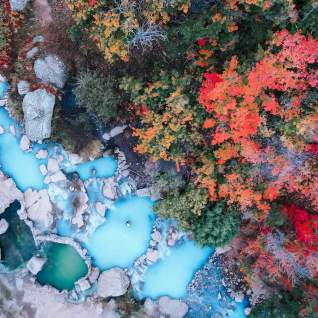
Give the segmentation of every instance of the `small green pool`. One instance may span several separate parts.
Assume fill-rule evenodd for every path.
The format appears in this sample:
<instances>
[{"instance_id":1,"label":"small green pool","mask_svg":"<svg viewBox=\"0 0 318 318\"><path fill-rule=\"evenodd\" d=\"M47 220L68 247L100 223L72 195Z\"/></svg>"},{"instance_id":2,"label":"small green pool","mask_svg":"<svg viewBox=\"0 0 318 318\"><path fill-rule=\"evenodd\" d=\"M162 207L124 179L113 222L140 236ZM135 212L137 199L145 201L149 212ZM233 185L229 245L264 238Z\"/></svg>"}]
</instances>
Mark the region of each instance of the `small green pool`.
<instances>
[{"instance_id":1,"label":"small green pool","mask_svg":"<svg viewBox=\"0 0 318 318\"><path fill-rule=\"evenodd\" d=\"M43 285L50 285L61 291L62 290L70 290L74 288L74 283L79 279L87 274L88 269L86 264L82 258L75 249L71 246L66 244L54 243L47 243L44 250L47 258L47 261L44 266L42 270L37 274L37 278L39 282Z\"/></svg>"}]
</instances>

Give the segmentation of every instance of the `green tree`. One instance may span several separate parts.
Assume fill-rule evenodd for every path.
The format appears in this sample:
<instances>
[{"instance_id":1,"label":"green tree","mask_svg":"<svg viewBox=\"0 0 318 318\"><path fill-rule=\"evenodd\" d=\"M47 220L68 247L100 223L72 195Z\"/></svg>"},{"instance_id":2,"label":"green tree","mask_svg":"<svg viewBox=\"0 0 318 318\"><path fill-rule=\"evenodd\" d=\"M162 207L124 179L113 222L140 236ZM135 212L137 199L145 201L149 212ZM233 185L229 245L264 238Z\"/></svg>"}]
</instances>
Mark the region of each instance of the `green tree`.
<instances>
[{"instance_id":1,"label":"green tree","mask_svg":"<svg viewBox=\"0 0 318 318\"><path fill-rule=\"evenodd\" d=\"M109 120L115 118L118 112L119 96L115 91L115 86L113 78L109 76L105 78L96 72L90 71L80 72L77 82L77 86L75 89L75 93L77 100L81 106L86 108L90 112L94 112L101 118L105 120Z\"/></svg>"},{"instance_id":2,"label":"green tree","mask_svg":"<svg viewBox=\"0 0 318 318\"><path fill-rule=\"evenodd\" d=\"M216 247L223 246L229 242L234 236L238 234L239 230L240 219L239 214L236 210L227 208L224 202L218 202L215 206L211 207L209 206L205 208L201 216L197 221L193 223L191 227L191 231L193 235L194 240L198 242L200 245L207 246Z\"/></svg>"}]
</instances>

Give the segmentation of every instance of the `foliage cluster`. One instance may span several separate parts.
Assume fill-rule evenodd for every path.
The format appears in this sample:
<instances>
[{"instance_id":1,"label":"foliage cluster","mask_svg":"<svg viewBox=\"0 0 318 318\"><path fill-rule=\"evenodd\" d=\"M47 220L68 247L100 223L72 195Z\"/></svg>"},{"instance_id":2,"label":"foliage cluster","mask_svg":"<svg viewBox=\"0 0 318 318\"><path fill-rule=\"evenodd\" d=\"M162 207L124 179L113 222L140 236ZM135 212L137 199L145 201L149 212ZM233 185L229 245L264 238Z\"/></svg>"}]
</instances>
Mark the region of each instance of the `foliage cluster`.
<instances>
[{"instance_id":1,"label":"foliage cluster","mask_svg":"<svg viewBox=\"0 0 318 318\"><path fill-rule=\"evenodd\" d=\"M12 39L13 35L21 26L24 18L23 14L18 12L12 11L9 0L3 0L0 5L0 70L3 69L3 70L7 69L10 65L11 59L11 51Z\"/></svg>"},{"instance_id":2,"label":"foliage cluster","mask_svg":"<svg viewBox=\"0 0 318 318\"><path fill-rule=\"evenodd\" d=\"M179 56L179 62L169 66L169 70L162 65L155 67L153 73L140 77L123 77L119 86L130 95L132 107L142 120L134 132L139 141L135 151L148 155L154 160L174 160L177 166L186 165L190 171L189 183L165 194L164 199L157 203L155 209L162 216L176 218L181 226L192 234L199 243L216 246L225 244L238 233L240 214L244 220L240 237L243 242L239 251L242 263L242 268L252 289L258 281L272 289L276 288L287 295L281 302L284 309L286 298L297 299L297 317L314 317L318 300L311 296L317 292L318 269L317 265L318 203L317 199L318 185L318 118L317 114L318 74L318 42L314 25L316 6L314 2L301 3L290 1L227 1L223 7L217 2L204 11L191 11L167 28L168 37L176 43L166 50L169 58ZM255 309L255 316L262 316L261 305ZM269 300L264 307L280 305ZM295 296L298 288L303 288L302 295ZM282 317L289 317L288 308Z\"/></svg>"},{"instance_id":3,"label":"foliage cluster","mask_svg":"<svg viewBox=\"0 0 318 318\"><path fill-rule=\"evenodd\" d=\"M176 0L172 1L160 0L150 0L146 1L132 0L134 1L124 0L117 1L111 0L67 0L68 8L72 11L76 23L83 29L87 29L91 37L103 54L106 60L111 63L118 59L127 62L129 58L129 54L132 49L137 48L144 50L151 49L166 38L165 34L161 26L169 22L172 16L180 12L186 13L189 10L190 0Z\"/></svg>"},{"instance_id":4,"label":"foliage cluster","mask_svg":"<svg viewBox=\"0 0 318 318\"><path fill-rule=\"evenodd\" d=\"M115 92L115 85L114 80L110 76L104 77L99 73L92 71L87 71L79 73L77 80L77 85L74 91L77 100L80 106L85 107L88 112L94 112L104 120L109 120L115 118L118 114L118 110L119 96Z\"/></svg>"}]
</instances>

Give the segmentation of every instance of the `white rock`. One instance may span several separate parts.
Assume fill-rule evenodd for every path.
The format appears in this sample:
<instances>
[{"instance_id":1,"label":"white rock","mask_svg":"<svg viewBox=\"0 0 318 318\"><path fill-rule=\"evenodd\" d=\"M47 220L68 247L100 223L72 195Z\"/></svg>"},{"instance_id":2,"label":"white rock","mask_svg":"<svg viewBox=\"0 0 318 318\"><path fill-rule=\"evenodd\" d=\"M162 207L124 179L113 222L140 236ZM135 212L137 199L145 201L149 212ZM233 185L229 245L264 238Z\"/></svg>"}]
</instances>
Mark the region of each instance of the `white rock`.
<instances>
[{"instance_id":1,"label":"white rock","mask_svg":"<svg viewBox=\"0 0 318 318\"><path fill-rule=\"evenodd\" d=\"M188 306L184 303L178 300L174 300L169 298L165 296L160 298L159 299L158 301L154 301L148 298L146 300L144 304L144 308L145 312L149 317L154 318L160 317L177 318L182 318L187 314L188 310Z\"/></svg>"},{"instance_id":2,"label":"white rock","mask_svg":"<svg viewBox=\"0 0 318 318\"><path fill-rule=\"evenodd\" d=\"M46 261L45 259L40 257L34 256L27 262L26 266L29 271L34 275L37 275L42 269Z\"/></svg>"},{"instance_id":3,"label":"white rock","mask_svg":"<svg viewBox=\"0 0 318 318\"><path fill-rule=\"evenodd\" d=\"M46 176L43 181L46 185L47 184L51 183L51 177L50 176Z\"/></svg>"},{"instance_id":4,"label":"white rock","mask_svg":"<svg viewBox=\"0 0 318 318\"><path fill-rule=\"evenodd\" d=\"M117 297L125 294L129 286L130 282L128 277L126 273L120 268L112 268L112 269L102 272L98 280L97 288L97 292L98 296L106 298L109 297Z\"/></svg>"},{"instance_id":5,"label":"white rock","mask_svg":"<svg viewBox=\"0 0 318 318\"><path fill-rule=\"evenodd\" d=\"M159 242L160 242L161 238L161 233L157 230L155 231L154 232L151 236L154 241Z\"/></svg>"},{"instance_id":6,"label":"white rock","mask_svg":"<svg viewBox=\"0 0 318 318\"><path fill-rule=\"evenodd\" d=\"M10 0L10 5L12 10L15 11L23 11L25 8L29 0Z\"/></svg>"},{"instance_id":7,"label":"white rock","mask_svg":"<svg viewBox=\"0 0 318 318\"><path fill-rule=\"evenodd\" d=\"M42 175L45 176L47 173L48 172L46 166L43 164L41 164L39 168Z\"/></svg>"},{"instance_id":8,"label":"white rock","mask_svg":"<svg viewBox=\"0 0 318 318\"><path fill-rule=\"evenodd\" d=\"M158 260L159 254L158 250L148 249L146 254L147 260L148 260L153 263L154 263Z\"/></svg>"},{"instance_id":9,"label":"white rock","mask_svg":"<svg viewBox=\"0 0 318 318\"><path fill-rule=\"evenodd\" d=\"M0 125L0 134L3 134L5 132L4 128Z\"/></svg>"},{"instance_id":10,"label":"white rock","mask_svg":"<svg viewBox=\"0 0 318 318\"><path fill-rule=\"evenodd\" d=\"M124 177L128 177L129 175L129 170L123 170L122 172L121 170L121 175Z\"/></svg>"},{"instance_id":11,"label":"white rock","mask_svg":"<svg viewBox=\"0 0 318 318\"><path fill-rule=\"evenodd\" d=\"M48 172L53 173L57 172L58 170L59 172L59 165L57 160L53 158L49 158L48 160L48 164L47 166Z\"/></svg>"},{"instance_id":12,"label":"white rock","mask_svg":"<svg viewBox=\"0 0 318 318\"><path fill-rule=\"evenodd\" d=\"M63 88L65 84L66 80L66 67L64 63L60 59L60 58L55 55L47 55L44 59L40 58L35 61L34 66L34 71L37 77L44 82L53 84L59 88Z\"/></svg>"},{"instance_id":13,"label":"white rock","mask_svg":"<svg viewBox=\"0 0 318 318\"><path fill-rule=\"evenodd\" d=\"M125 126L117 126L110 131L109 134L112 137L114 137L124 132L124 131L127 127L127 125L123 125Z\"/></svg>"},{"instance_id":14,"label":"white rock","mask_svg":"<svg viewBox=\"0 0 318 318\"><path fill-rule=\"evenodd\" d=\"M22 201L23 197L22 193L17 189L15 184L12 179L10 179L3 175L3 174L0 170L0 214L4 212L7 207L9 207L10 204L16 200Z\"/></svg>"},{"instance_id":15,"label":"white rock","mask_svg":"<svg viewBox=\"0 0 318 318\"><path fill-rule=\"evenodd\" d=\"M70 153L68 156L69 161L71 165L77 165L77 164L82 162L83 160L79 155Z\"/></svg>"},{"instance_id":16,"label":"white rock","mask_svg":"<svg viewBox=\"0 0 318 318\"><path fill-rule=\"evenodd\" d=\"M103 139L107 141L109 141L111 138L110 134L106 133L105 132L102 136Z\"/></svg>"},{"instance_id":17,"label":"white rock","mask_svg":"<svg viewBox=\"0 0 318 318\"><path fill-rule=\"evenodd\" d=\"M91 286L91 285L89 281L87 280L89 279L83 278L79 280L76 283L76 284L82 292L87 290L92 287Z\"/></svg>"},{"instance_id":18,"label":"white rock","mask_svg":"<svg viewBox=\"0 0 318 318\"><path fill-rule=\"evenodd\" d=\"M187 314L188 310L188 306L184 303L178 300L171 299L166 296L164 296L159 299L158 303L159 311L164 315L166 315L171 318L182 318Z\"/></svg>"},{"instance_id":19,"label":"white rock","mask_svg":"<svg viewBox=\"0 0 318 318\"><path fill-rule=\"evenodd\" d=\"M244 310L244 312L246 316L250 315L252 309L250 307L246 307Z\"/></svg>"},{"instance_id":20,"label":"white rock","mask_svg":"<svg viewBox=\"0 0 318 318\"><path fill-rule=\"evenodd\" d=\"M39 48L38 47L34 47L26 53L26 57L27 59L31 59L39 52Z\"/></svg>"},{"instance_id":21,"label":"white rock","mask_svg":"<svg viewBox=\"0 0 318 318\"><path fill-rule=\"evenodd\" d=\"M228 246L220 247L216 248L215 253L217 255L225 254L225 253L229 252L232 248L231 246L227 245Z\"/></svg>"},{"instance_id":22,"label":"white rock","mask_svg":"<svg viewBox=\"0 0 318 318\"><path fill-rule=\"evenodd\" d=\"M0 235L5 233L7 230L9 226L8 222L4 219L0 219Z\"/></svg>"},{"instance_id":23,"label":"white rock","mask_svg":"<svg viewBox=\"0 0 318 318\"><path fill-rule=\"evenodd\" d=\"M24 194L25 204L28 216L29 219L33 221L37 226L38 224L41 228L43 227L48 228L52 226L53 222L52 207L47 190L43 189L37 192L37 191L31 189L27 189Z\"/></svg>"},{"instance_id":24,"label":"white rock","mask_svg":"<svg viewBox=\"0 0 318 318\"><path fill-rule=\"evenodd\" d=\"M23 135L20 141L20 147L22 151L26 151L30 149L30 142L29 138L25 135Z\"/></svg>"},{"instance_id":25,"label":"white rock","mask_svg":"<svg viewBox=\"0 0 318 318\"><path fill-rule=\"evenodd\" d=\"M41 149L37 152L36 157L38 159L43 159L47 158L48 154L48 151L44 149Z\"/></svg>"},{"instance_id":26,"label":"white rock","mask_svg":"<svg viewBox=\"0 0 318 318\"><path fill-rule=\"evenodd\" d=\"M24 97L22 106L23 106L26 133L30 140L34 141L41 140L51 137L51 123L55 101L55 96L49 93L44 89L38 89L28 93Z\"/></svg>"},{"instance_id":27,"label":"white rock","mask_svg":"<svg viewBox=\"0 0 318 318\"><path fill-rule=\"evenodd\" d=\"M59 171L50 176L50 182L55 183L62 181L65 181L66 180L66 176L64 175L62 171Z\"/></svg>"},{"instance_id":28,"label":"white rock","mask_svg":"<svg viewBox=\"0 0 318 318\"><path fill-rule=\"evenodd\" d=\"M23 95L27 94L30 90L30 83L28 81L24 80L20 80L17 85L17 87L19 95Z\"/></svg>"},{"instance_id":29,"label":"white rock","mask_svg":"<svg viewBox=\"0 0 318 318\"><path fill-rule=\"evenodd\" d=\"M95 205L96 210L99 215L103 216L105 215L106 205L100 202L97 202Z\"/></svg>"},{"instance_id":30,"label":"white rock","mask_svg":"<svg viewBox=\"0 0 318 318\"><path fill-rule=\"evenodd\" d=\"M36 44L34 43L40 43L44 42L44 36L40 35L35 36L32 40L32 43Z\"/></svg>"},{"instance_id":31,"label":"white rock","mask_svg":"<svg viewBox=\"0 0 318 318\"><path fill-rule=\"evenodd\" d=\"M138 189L136 192L137 196L141 197L145 197L150 196L150 189L148 188L144 188L142 189Z\"/></svg>"},{"instance_id":32,"label":"white rock","mask_svg":"<svg viewBox=\"0 0 318 318\"><path fill-rule=\"evenodd\" d=\"M88 278L91 284L92 284L97 281L98 278L100 274L100 270L97 268L92 268Z\"/></svg>"},{"instance_id":33,"label":"white rock","mask_svg":"<svg viewBox=\"0 0 318 318\"><path fill-rule=\"evenodd\" d=\"M111 179L106 179L104 182L103 191L103 195L107 198L113 200L115 199L117 195L116 188L116 183Z\"/></svg>"}]
</instances>

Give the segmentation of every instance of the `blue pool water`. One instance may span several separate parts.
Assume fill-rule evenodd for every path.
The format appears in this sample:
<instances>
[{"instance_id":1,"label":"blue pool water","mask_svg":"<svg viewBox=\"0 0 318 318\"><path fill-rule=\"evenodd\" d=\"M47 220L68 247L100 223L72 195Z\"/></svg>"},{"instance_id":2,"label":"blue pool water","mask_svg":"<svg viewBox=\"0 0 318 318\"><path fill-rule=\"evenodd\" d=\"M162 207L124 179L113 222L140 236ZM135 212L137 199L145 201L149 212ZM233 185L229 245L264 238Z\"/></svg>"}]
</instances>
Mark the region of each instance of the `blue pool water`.
<instances>
[{"instance_id":1,"label":"blue pool water","mask_svg":"<svg viewBox=\"0 0 318 318\"><path fill-rule=\"evenodd\" d=\"M39 169L39 161L35 157L33 153L27 153L22 151L19 145L20 137L19 128L13 119L8 114L4 108L0 108L0 125L8 131L0 136L0 164L3 172L14 179L18 187L23 191L30 187L36 189L40 189L44 187L43 181L43 177ZM17 136L13 136L8 132L10 125L16 126Z\"/></svg>"},{"instance_id":2,"label":"blue pool water","mask_svg":"<svg viewBox=\"0 0 318 318\"><path fill-rule=\"evenodd\" d=\"M156 299L164 295L168 295L174 298L179 298L185 296L187 286L191 281L196 270L203 266L212 252L212 249L208 248L201 248L191 241L188 241L178 246L171 249L171 254L148 268L144 277L144 286L141 292L141 297L149 297Z\"/></svg>"},{"instance_id":3,"label":"blue pool water","mask_svg":"<svg viewBox=\"0 0 318 318\"><path fill-rule=\"evenodd\" d=\"M130 267L138 256L144 253L148 246L153 222L155 217L152 211L152 201L147 198L130 197L132 198L117 201L112 208L107 211L105 223L100 226L92 235L85 244L96 265L103 270L116 266L123 267ZM128 221L130 226L126 225Z\"/></svg>"},{"instance_id":4,"label":"blue pool water","mask_svg":"<svg viewBox=\"0 0 318 318\"><path fill-rule=\"evenodd\" d=\"M111 157L103 157L98 159L79 164L74 167L71 167L66 170L68 172L77 172L82 180L86 180L94 176L101 178L105 178L110 177L114 174L117 168L117 162Z\"/></svg>"}]
</instances>

